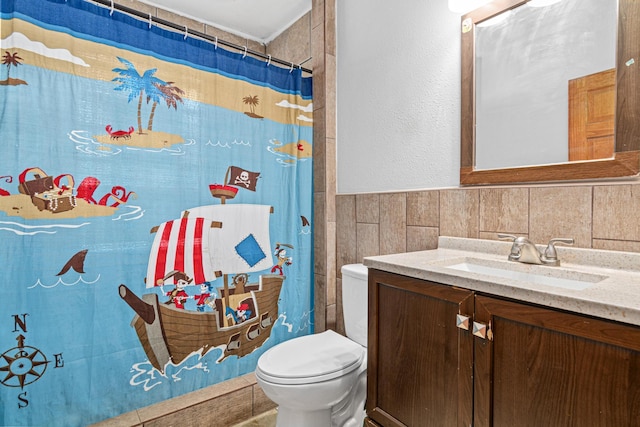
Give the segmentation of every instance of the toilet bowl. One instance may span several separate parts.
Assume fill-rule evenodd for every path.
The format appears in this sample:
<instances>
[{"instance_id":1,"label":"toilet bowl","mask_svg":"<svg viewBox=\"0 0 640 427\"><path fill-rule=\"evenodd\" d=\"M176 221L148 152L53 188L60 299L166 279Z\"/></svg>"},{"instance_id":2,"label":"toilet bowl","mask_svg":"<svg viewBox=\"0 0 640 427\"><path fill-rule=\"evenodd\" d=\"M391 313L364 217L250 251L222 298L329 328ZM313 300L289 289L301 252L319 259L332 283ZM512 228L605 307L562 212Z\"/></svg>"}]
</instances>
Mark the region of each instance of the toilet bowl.
<instances>
[{"instance_id":1,"label":"toilet bowl","mask_svg":"<svg viewBox=\"0 0 640 427\"><path fill-rule=\"evenodd\" d=\"M343 302L345 317L345 328L348 338L331 330L316 334L299 337L281 343L268 350L259 358L255 373L257 381L267 397L278 404L277 427L325 427L332 426L349 427L362 426L365 413L367 353L366 346L367 302L367 269L361 264L343 266Z\"/></svg>"}]
</instances>

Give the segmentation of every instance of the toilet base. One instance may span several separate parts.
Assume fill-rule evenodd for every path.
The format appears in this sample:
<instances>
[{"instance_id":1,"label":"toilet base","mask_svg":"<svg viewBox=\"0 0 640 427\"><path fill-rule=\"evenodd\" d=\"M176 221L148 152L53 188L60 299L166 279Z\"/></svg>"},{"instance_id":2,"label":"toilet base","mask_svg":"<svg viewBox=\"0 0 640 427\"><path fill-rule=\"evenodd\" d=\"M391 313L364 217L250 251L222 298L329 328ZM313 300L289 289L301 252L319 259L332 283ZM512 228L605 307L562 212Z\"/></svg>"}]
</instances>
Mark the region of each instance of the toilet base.
<instances>
[{"instance_id":1,"label":"toilet base","mask_svg":"<svg viewBox=\"0 0 640 427\"><path fill-rule=\"evenodd\" d=\"M307 412L303 412L286 408L279 405L276 422L276 427L291 427L295 426L314 427L326 427L331 426L331 411L330 409Z\"/></svg>"}]
</instances>

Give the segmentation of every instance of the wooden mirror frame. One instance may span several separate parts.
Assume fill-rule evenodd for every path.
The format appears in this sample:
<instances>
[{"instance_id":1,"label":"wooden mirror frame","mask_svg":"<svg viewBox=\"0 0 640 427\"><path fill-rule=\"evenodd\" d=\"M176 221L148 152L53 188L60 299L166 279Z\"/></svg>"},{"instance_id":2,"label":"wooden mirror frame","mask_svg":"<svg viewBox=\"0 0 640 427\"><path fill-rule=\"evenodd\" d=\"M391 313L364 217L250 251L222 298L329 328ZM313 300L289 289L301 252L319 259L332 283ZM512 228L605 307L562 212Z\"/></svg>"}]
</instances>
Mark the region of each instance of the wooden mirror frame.
<instances>
[{"instance_id":1,"label":"wooden mirror frame","mask_svg":"<svg viewBox=\"0 0 640 427\"><path fill-rule=\"evenodd\" d=\"M500 169L475 170L475 38L476 24L500 13L527 3L530 0L495 0L491 3L462 16L461 39L462 56L461 119L461 156L460 179L461 185L509 184L560 181L570 181L637 176L640 169L640 0L618 0L618 28L617 33L615 142L614 157L607 159Z\"/></svg>"}]
</instances>

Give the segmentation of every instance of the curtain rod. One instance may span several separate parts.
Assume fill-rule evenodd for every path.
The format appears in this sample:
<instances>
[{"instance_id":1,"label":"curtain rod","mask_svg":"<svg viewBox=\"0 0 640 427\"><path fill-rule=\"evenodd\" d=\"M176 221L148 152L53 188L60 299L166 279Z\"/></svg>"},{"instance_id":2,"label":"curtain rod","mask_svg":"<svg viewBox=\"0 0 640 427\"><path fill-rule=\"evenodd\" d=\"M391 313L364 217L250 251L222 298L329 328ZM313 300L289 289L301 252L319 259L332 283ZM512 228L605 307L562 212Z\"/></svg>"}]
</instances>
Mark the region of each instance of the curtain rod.
<instances>
[{"instance_id":1,"label":"curtain rod","mask_svg":"<svg viewBox=\"0 0 640 427\"><path fill-rule=\"evenodd\" d=\"M154 23L180 31L186 34L198 37L212 43L222 45L239 51L246 55L247 54L261 58L267 61L276 63L293 68L297 67L302 71L312 74L312 70L302 67L302 64L295 64L289 61L285 61L247 48L246 46L242 46L226 41L217 38L217 37L208 35L195 30L188 29L188 27L179 25L169 21L144 13L132 8L116 3L111 0L87 0L134 16L150 22ZM302 62L304 63L311 59L311 57Z\"/></svg>"}]
</instances>

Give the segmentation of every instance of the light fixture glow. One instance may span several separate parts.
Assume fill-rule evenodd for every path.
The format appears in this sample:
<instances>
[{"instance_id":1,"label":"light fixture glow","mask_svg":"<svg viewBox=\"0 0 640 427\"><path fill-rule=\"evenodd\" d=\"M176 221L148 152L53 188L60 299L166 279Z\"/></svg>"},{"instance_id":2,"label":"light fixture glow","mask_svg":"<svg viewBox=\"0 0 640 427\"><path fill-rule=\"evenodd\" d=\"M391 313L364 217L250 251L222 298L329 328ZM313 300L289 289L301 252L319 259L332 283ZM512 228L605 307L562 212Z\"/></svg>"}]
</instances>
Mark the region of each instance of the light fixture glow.
<instances>
[{"instance_id":1,"label":"light fixture glow","mask_svg":"<svg viewBox=\"0 0 640 427\"><path fill-rule=\"evenodd\" d=\"M486 4L491 2L491 0L448 0L448 4L449 10L455 13L460 14L465 14Z\"/></svg>"}]
</instances>

